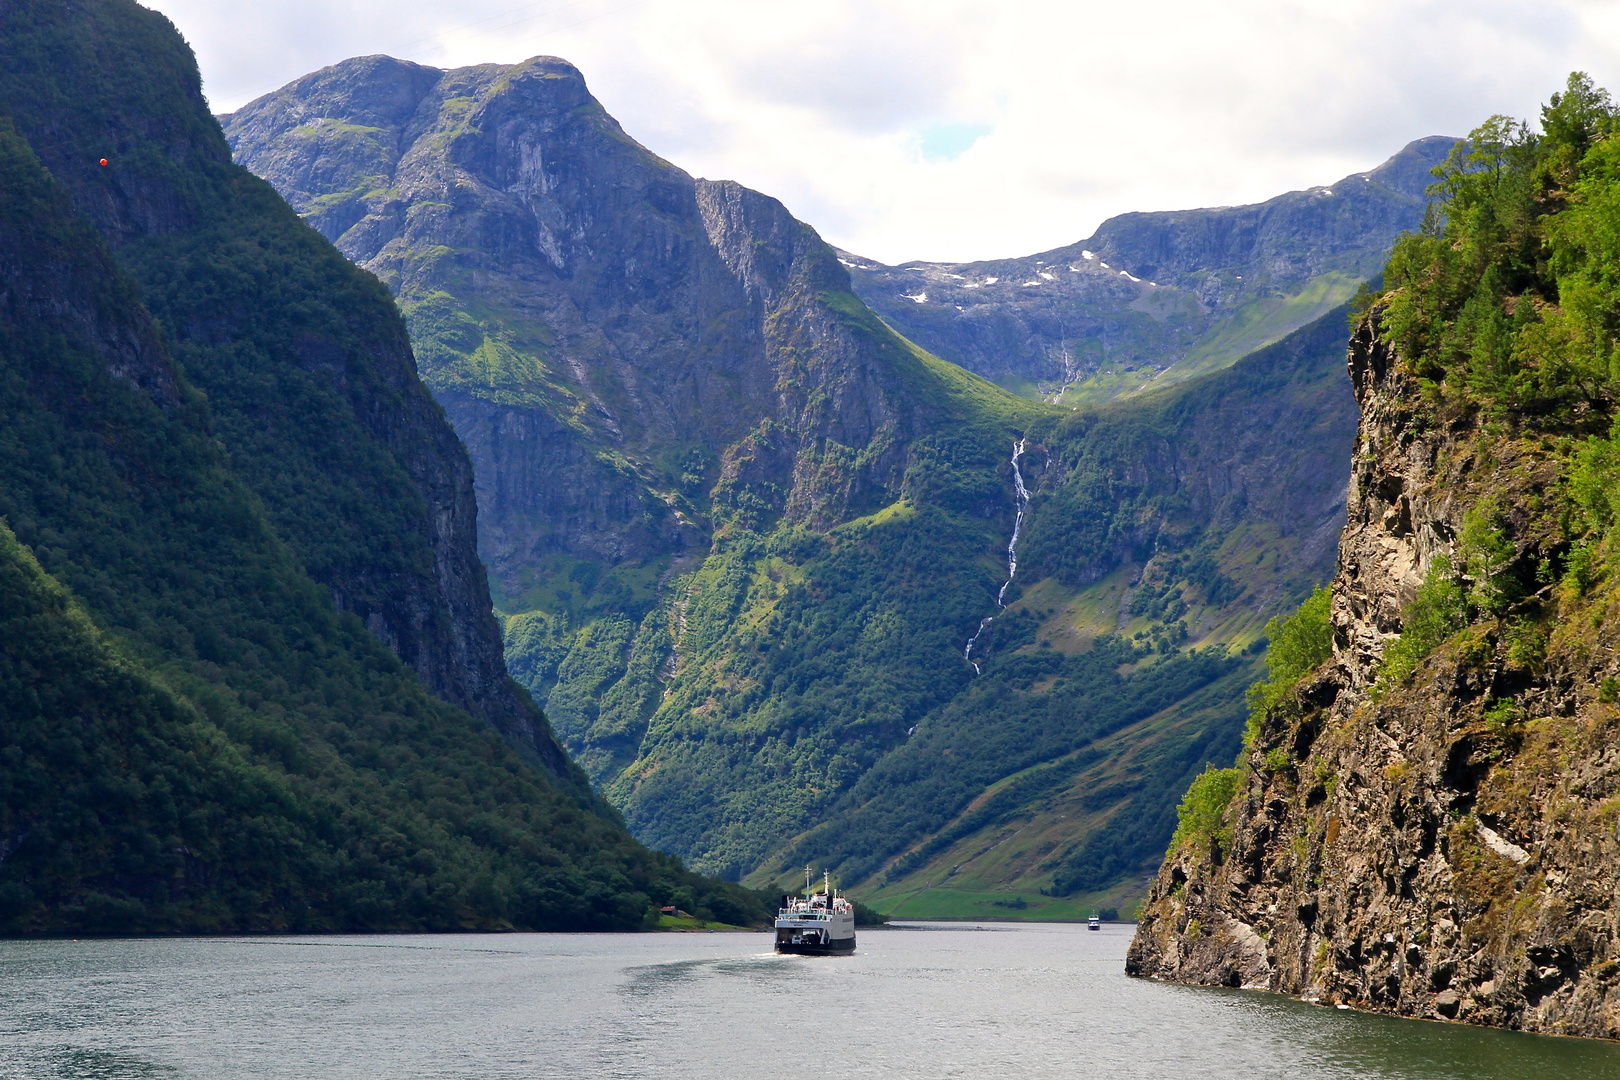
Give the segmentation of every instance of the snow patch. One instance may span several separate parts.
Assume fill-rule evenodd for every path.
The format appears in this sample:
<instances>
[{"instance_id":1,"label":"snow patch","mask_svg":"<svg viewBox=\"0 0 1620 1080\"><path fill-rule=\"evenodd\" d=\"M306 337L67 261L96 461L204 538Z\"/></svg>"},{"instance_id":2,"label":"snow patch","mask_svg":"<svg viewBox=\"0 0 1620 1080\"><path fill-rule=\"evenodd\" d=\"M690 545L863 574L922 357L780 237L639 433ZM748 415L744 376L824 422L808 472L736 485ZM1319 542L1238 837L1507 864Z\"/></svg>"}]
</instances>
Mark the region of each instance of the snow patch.
<instances>
[{"instance_id":1,"label":"snow patch","mask_svg":"<svg viewBox=\"0 0 1620 1080\"><path fill-rule=\"evenodd\" d=\"M1111 267L1105 262L1100 262L1100 266L1103 268L1108 269Z\"/></svg>"},{"instance_id":2,"label":"snow patch","mask_svg":"<svg viewBox=\"0 0 1620 1080\"><path fill-rule=\"evenodd\" d=\"M1139 283L1141 279L1135 277L1128 272L1121 270L1119 272L1121 276L1127 277L1130 281Z\"/></svg>"},{"instance_id":3,"label":"snow patch","mask_svg":"<svg viewBox=\"0 0 1620 1080\"><path fill-rule=\"evenodd\" d=\"M1045 271L1041 271L1039 276L1044 279L1050 281L1056 280L1055 276L1049 272Z\"/></svg>"},{"instance_id":4,"label":"snow patch","mask_svg":"<svg viewBox=\"0 0 1620 1080\"><path fill-rule=\"evenodd\" d=\"M998 277L990 276L992 277L986 277L982 284L989 285L996 283L1000 280Z\"/></svg>"},{"instance_id":5,"label":"snow patch","mask_svg":"<svg viewBox=\"0 0 1620 1080\"><path fill-rule=\"evenodd\" d=\"M1096 257L1094 253L1088 250L1083 249L1081 253L1083 259L1087 261L1094 260Z\"/></svg>"},{"instance_id":6,"label":"snow patch","mask_svg":"<svg viewBox=\"0 0 1620 1080\"><path fill-rule=\"evenodd\" d=\"M905 298L911 300L918 304L925 304L928 299L926 291L915 294L901 294Z\"/></svg>"}]
</instances>

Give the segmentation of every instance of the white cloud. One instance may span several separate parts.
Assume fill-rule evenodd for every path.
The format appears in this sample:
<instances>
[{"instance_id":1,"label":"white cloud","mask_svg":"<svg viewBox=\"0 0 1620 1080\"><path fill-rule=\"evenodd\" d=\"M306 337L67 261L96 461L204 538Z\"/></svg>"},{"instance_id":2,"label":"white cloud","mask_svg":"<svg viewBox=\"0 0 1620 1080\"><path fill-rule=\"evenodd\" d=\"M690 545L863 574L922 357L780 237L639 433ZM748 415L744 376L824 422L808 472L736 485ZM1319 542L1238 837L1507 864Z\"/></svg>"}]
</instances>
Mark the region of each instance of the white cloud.
<instances>
[{"instance_id":1,"label":"white cloud","mask_svg":"<svg viewBox=\"0 0 1620 1080\"><path fill-rule=\"evenodd\" d=\"M214 107L227 110L317 67L357 54L385 52L440 66L515 61L540 52L563 56L579 66L597 95L633 137L696 175L734 179L776 196L838 245L885 261L1021 255L1081 239L1115 212L1251 202L1369 168L1414 137L1464 132L1492 112L1528 116L1576 68L1620 92L1620 0L1243 0L1217 5L1195 0L1126 5L1092 0L991 5L954 0L796 0L770 4L722 0L458 0L261 0L253 5L221 5L215 0L155 0L196 47Z\"/></svg>"}]
</instances>

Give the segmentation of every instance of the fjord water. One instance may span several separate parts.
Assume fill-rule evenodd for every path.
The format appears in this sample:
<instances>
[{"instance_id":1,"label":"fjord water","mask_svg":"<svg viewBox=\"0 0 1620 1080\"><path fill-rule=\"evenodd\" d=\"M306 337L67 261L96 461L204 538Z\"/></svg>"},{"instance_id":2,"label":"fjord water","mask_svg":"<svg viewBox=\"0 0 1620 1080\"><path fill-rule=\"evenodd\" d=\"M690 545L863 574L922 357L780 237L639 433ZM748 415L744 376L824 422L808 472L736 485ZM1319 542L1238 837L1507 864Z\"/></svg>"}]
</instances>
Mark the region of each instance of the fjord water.
<instances>
[{"instance_id":1,"label":"fjord water","mask_svg":"<svg viewBox=\"0 0 1620 1080\"><path fill-rule=\"evenodd\" d=\"M0 942L0 1078L147 1080L505 1078L771 1080L813 1069L827 1077L922 1078L1280 1078L1460 1080L1620 1077L1620 1046L1403 1020L1318 1008L1268 994L1180 987L1130 979L1122 973L1131 927L984 924L909 927L862 932L860 950L849 957L776 957L764 934L549 935Z\"/></svg>"}]
</instances>

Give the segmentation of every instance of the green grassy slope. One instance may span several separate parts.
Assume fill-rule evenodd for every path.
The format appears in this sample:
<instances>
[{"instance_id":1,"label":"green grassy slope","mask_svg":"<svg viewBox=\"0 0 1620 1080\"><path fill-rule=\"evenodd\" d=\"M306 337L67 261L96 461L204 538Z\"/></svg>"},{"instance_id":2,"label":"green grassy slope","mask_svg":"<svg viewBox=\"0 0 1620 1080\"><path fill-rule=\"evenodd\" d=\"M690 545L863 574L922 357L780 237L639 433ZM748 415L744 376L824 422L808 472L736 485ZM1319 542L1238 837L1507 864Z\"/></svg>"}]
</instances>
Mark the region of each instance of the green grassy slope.
<instances>
[{"instance_id":1,"label":"green grassy slope","mask_svg":"<svg viewBox=\"0 0 1620 1080\"><path fill-rule=\"evenodd\" d=\"M1129 907L1161 854L1174 824L1174 805L1193 775L1235 750L1245 715L1243 691L1256 675L1262 625L1327 577L1342 511L1337 459L1347 448L1356 419L1342 367L1344 308L1230 368L1137 402L1064 418L1038 436L1049 461L1026 471L1035 490L1010 603L981 639L984 673L948 683L945 664L933 665L935 683L948 686L949 700L924 713L909 736L825 804L821 820L776 850L746 880L759 886L784 883L807 860L830 863L880 909L910 916L1080 917L1092 906Z\"/></svg>"},{"instance_id":2,"label":"green grassy slope","mask_svg":"<svg viewBox=\"0 0 1620 1080\"><path fill-rule=\"evenodd\" d=\"M894 861L871 883L870 903L897 917L1076 919L1110 907L1128 914L1144 887L1144 870L1175 824L1174 800L1197 772L1236 745L1242 722L1241 693L1260 667L1253 659L1230 665L1225 673L1172 706L1073 751L991 783L941 829Z\"/></svg>"},{"instance_id":3,"label":"green grassy slope","mask_svg":"<svg viewBox=\"0 0 1620 1080\"><path fill-rule=\"evenodd\" d=\"M1103 402L1147 393L1230 366L1241 358L1278 341L1349 301L1365 276L1333 268L1311 278L1295 294L1258 296L1239 305L1162 369L1147 367L1127 369L1109 365L1063 388L1053 400L1063 404L1078 405Z\"/></svg>"},{"instance_id":4,"label":"green grassy slope","mask_svg":"<svg viewBox=\"0 0 1620 1080\"><path fill-rule=\"evenodd\" d=\"M376 513L389 525L418 511L364 445L321 445L314 427L291 433L273 408L252 441L177 370L163 339L188 336L155 324L92 221L140 268L139 241L118 232L119 223L183 234L193 318L215 301L252 309L252 289L221 290L221 280L252 279L253 248L280 248L291 215L255 200L259 181L232 186L229 166L163 183L68 187L54 178L8 120L0 120L0 485L0 758L0 933L507 928L637 928L652 904L672 901L735 923L763 914L756 896L697 876L634 842L617 823L474 717L440 699L352 613L338 610L307 535L287 525L290 513ZM122 105L174 102L165 78L196 89L195 69L171 26L131 3L105 0L68 12L47 4L10 4L5 11L7 56L34 55L65 39L54 80L30 87L17 64L5 70L6 102L50 103L70 85L74 57L99 51L102 66L84 94L60 99L89 122L99 95L121 96ZM284 445L289 474L319 455L360 472L359 495L334 491L335 511L309 483L298 499L265 497L270 464ZM381 294L345 263L295 247L278 269L286 293ZM116 129L121 118L33 133L70 172L86 131ZM213 350L251 361L260 342L236 332L251 309L213 326ZM281 334L322 326L330 308L270 300ZM148 117L147 136L208 128L166 107ZM356 311L348 374L361 381L371 325ZM230 237L190 230L206 207L233 222ZM171 167L149 144L134 145L158 174Z\"/></svg>"}]
</instances>

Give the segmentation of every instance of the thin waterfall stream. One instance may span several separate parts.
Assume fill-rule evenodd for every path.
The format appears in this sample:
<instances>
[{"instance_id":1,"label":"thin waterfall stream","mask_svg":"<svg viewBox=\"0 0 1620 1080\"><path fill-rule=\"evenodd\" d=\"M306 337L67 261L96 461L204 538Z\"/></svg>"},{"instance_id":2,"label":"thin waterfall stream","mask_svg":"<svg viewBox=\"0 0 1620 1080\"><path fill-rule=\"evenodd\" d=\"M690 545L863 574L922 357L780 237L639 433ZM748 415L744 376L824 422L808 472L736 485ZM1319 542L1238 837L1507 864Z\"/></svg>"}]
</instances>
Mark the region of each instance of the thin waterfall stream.
<instances>
[{"instance_id":1,"label":"thin waterfall stream","mask_svg":"<svg viewBox=\"0 0 1620 1080\"><path fill-rule=\"evenodd\" d=\"M1019 460L1024 452L1026 440L1021 438L1014 441L1011 462L1015 493L1015 519L1012 533L1007 549L1008 577L998 592L996 600L999 610L1005 610L1005 593L1016 575L1017 567L1016 547L1029 500L1029 496L1022 477ZM982 619L975 633L968 641L964 650L964 658L973 666L976 676L981 670L980 662L973 658L972 653L974 646L995 616L988 616Z\"/></svg>"}]
</instances>

